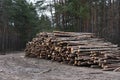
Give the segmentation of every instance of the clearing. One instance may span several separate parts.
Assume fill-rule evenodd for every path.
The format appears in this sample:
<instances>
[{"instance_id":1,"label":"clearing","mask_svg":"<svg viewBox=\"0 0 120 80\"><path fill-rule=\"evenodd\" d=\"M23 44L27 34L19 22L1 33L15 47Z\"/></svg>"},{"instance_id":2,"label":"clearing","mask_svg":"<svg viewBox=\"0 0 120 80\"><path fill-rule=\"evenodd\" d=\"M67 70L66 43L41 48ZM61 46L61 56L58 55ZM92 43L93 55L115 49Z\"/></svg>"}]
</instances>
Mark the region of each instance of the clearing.
<instances>
[{"instance_id":1,"label":"clearing","mask_svg":"<svg viewBox=\"0 0 120 80\"><path fill-rule=\"evenodd\" d=\"M78 67L62 64L55 62L54 62L47 60L39 59L29 58L25 58L24 56L24 52L15 52L17 53L13 53L5 55L0 55L0 80L120 80L120 73L118 72L106 71L102 71L99 69L95 69L82 67Z\"/></svg>"}]
</instances>

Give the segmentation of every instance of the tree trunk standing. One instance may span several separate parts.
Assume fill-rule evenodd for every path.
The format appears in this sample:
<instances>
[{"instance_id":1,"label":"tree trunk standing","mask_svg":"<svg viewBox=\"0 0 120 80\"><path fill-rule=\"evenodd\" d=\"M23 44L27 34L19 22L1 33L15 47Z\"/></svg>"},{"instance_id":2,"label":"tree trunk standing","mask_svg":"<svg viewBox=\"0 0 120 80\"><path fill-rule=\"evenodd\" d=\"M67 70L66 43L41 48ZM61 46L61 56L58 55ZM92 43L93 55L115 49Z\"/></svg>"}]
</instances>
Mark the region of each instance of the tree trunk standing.
<instances>
[{"instance_id":1,"label":"tree trunk standing","mask_svg":"<svg viewBox=\"0 0 120 80\"><path fill-rule=\"evenodd\" d=\"M111 38L113 39L116 38L115 34L117 34L117 31L115 31L116 30L116 26L115 25L117 21L115 20L115 17L116 15L115 15L115 1L113 0L112 4L113 4L113 8L112 9L113 9L112 11L113 11L113 20L112 23L113 23L113 26L112 27L113 27L112 29L113 29ZM116 40L114 40L114 41L112 40L114 43ZM116 32L116 33L115 33Z\"/></svg>"},{"instance_id":2,"label":"tree trunk standing","mask_svg":"<svg viewBox=\"0 0 120 80\"><path fill-rule=\"evenodd\" d=\"M55 17L55 20L54 20L56 24L55 25L57 29L58 27L58 17L56 11L57 10L56 6L54 7L55 9L55 15L54 13ZM56 0L53 0L54 4L55 5L57 4Z\"/></svg>"},{"instance_id":3,"label":"tree trunk standing","mask_svg":"<svg viewBox=\"0 0 120 80\"><path fill-rule=\"evenodd\" d=\"M101 20L100 15L101 17L100 13L101 9L100 11L100 6L98 2L96 2L96 16L95 29L95 33L100 36L100 31L101 33L100 29L101 25L100 27Z\"/></svg>"},{"instance_id":4,"label":"tree trunk standing","mask_svg":"<svg viewBox=\"0 0 120 80\"><path fill-rule=\"evenodd\" d=\"M107 26L105 30L106 36L107 34L106 39L110 38L109 37L109 35L108 35L111 31L111 0L108 0L108 6L107 10L108 8L107 13Z\"/></svg>"},{"instance_id":5,"label":"tree trunk standing","mask_svg":"<svg viewBox=\"0 0 120 80\"><path fill-rule=\"evenodd\" d=\"M94 12L93 17L94 15L93 21L94 19L93 24L93 30L94 28L93 32L98 33L97 29L99 28L98 19L99 21L98 15L99 7L96 1L94 4Z\"/></svg>"},{"instance_id":6,"label":"tree trunk standing","mask_svg":"<svg viewBox=\"0 0 120 80\"><path fill-rule=\"evenodd\" d=\"M90 14L89 18L89 22L88 26L89 28L89 32L93 32L93 27L92 23L93 21L93 14L92 16L93 12L93 8L92 1L90 0L89 5L90 9L89 7L89 14Z\"/></svg>"},{"instance_id":7,"label":"tree trunk standing","mask_svg":"<svg viewBox=\"0 0 120 80\"><path fill-rule=\"evenodd\" d=\"M1 29L0 27L0 52L1 50L2 44L1 46L2 43L1 38L2 40L2 36ZM1 23L0 25L1 27Z\"/></svg>"},{"instance_id":8,"label":"tree trunk standing","mask_svg":"<svg viewBox=\"0 0 120 80\"><path fill-rule=\"evenodd\" d=\"M95 26L96 28L95 23L95 14L96 10L95 9L95 5L93 5L92 12L92 19L91 23L92 27L92 32L96 31L95 30Z\"/></svg>"},{"instance_id":9,"label":"tree trunk standing","mask_svg":"<svg viewBox=\"0 0 120 80\"><path fill-rule=\"evenodd\" d=\"M53 14L53 7L52 7L52 3L49 4L50 7L51 19L52 19L52 27L53 29L56 27L54 26L54 14ZM52 1L51 1L52 2Z\"/></svg>"},{"instance_id":10,"label":"tree trunk standing","mask_svg":"<svg viewBox=\"0 0 120 80\"><path fill-rule=\"evenodd\" d=\"M73 15L72 16L69 16L69 18L71 20L71 29L70 29L71 31L75 31L75 22L74 23L75 19ZM80 23L80 24L82 24ZM81 25L80 26L81 26ZM81 28L81 27L80 27ZM80 30L81 30L81 29Z\"/></svg>"},{"instance_id":11,"label":"tree trunk standing","mask_svg":"<svg viewBox=\"0 0 120 80\"><path fill-rule=\"evenodd\" d=\"M110 17L110 30L109 34L113 32L113 5L111 0L109 1L111 1L110 5L111 3L110 7L111 5L110 14L111 12ZM111 36L110 34L109 38L109 40Z\"/></svg>"},{"instance_id":12,"label":"tree trunk standing","mask_svg":"<svg viewBox=\"0 0 120 80\"><path fill-rule=\"evenodd\" d=\"M1 11L2 15L1 17L2 25L2 50L1 50L3 55L4 53L5 55L5 34L6 30L4 29L6 29L5 18L5 12L4 8L3 4L4 6L4 2L5 1L1 0L1 5L0 3L1 7Z\"/></svg>"},{"instance_id":13,"label":"tree trunk standing","mask_svg":"<svg viewBox=\"0 0 120 80\"><path fill-rule=\"evenodd\" d=\"M99 24L98 27L99 25L98 29L98 33L99 31L98 35L101 36L102 34L103 22L103 8L104 4L103 6L103 0L99 3L99 9L100 7L99 12L99 17L98 15L99 20Z\"/></svg>"},{"instance_id":14,"label":"tree trunk standing","mask_svg":"<svg viewBox=\"0 0 120 80\"><path fill-rule=\"evenodd\" d=\"M116 28L116 35L115 33L116 37L116 41L117 40L116 43L119 43L120 42L119 35L119 22L120 24L119 19L119 6L120 6L118 1L115 1L115 20L116 26L115 24ZM119 39L117 39L117 38L118 38Z\"/></svg>"},{"instance_id":15,"label":"tree trunk standing","mask_svg":"<svg viewBox=\"0 0 120 80\"><path fill-rule=\"evenodd\" d=\"M94 9L95 11L93 3L91 0L90 5L91 3L90 8L90 24L89 25L91 29L91 32L94 32L94 24L93 26L94 18L94 14L93 16L94 12Z\"/></svg>"},{"instance_id":16,"label":"tree trunk standing","mask_svg":"<svg viewBox=\"0 0 120 80\"><path fill-rule=\"evenodd\" d=\"M119 13L118 22L118 29L119 27L118 31L118 35L120 35L120 0L117 0L118 4L118 15ZM119 47L120 45L120 36L119 38Z\"/></svg>"},{"instance_id":17,"label":"tree trunk standing","mask_svg":"<svg viewBox=\"0 0 120 80\"><path fill-rule=\"evenodd\" d=\"M59 11L57 12L58 16L57 14L58 18L58 26L60 30L64 30L64 28L61 23L63 22L61 22L62 18L62 13ZM63 0L59 0L56 2L60 5L62 5L61 2Z\"/></svg>"},{"instance_id":18,"label":"tree trunk standing","mask_svg":"<svg viewBox=\"0 0 120 80\"><path fill-rule=\"evenodd\" d=\"M106 24L105 20L106 16L106 10L105 12L106 8L106 0L104 0L103 3L104 7L103 5L103 23L102 34L104 37L106 25L104 24Z\"/></svg>"},{"instance_id":19,"label":"tree trunk standing","mask_svg":"<svg viewBox=\"0 0 120 80\"><path fill-rule=\"evenodd\" d=\"M63 31L70 31L68 30L69 28L69 24L68 24L69 22L68 18L69 19L69 14L67 12L66 14L68 14L68 15L65 15L65 18L64 29Z\"/></svg>"},{"instance_id":20,"label":"tree trunk standing","mask_svg":"<svg viewBox=\"0 0 120 80\"><path fill-rule=\"evenodd\" d=\"M90 32L89 28L90 30L89 25L90 21L89 23L90 19L89 17L87 20L86 18L86 22L87 32Z\"/></svg>"},{"instance_id":21,"label":"tree trunk standing","mask_svg":"<svg viewBox=\"0 0 120 80\"><path fill-rule=\"evenodd\" d=\"M1 0L0 1L0 50L1 52L2 44L2 4Z\"/></svg>"},{"instance_id":22,"label":"tree trunk standing","mask_svg":"<svg viewBox=\"0 0 120 80\"><path fill-rule=\"evenodd\" d=\"M106 39L115 42L113 41L120 40L119 37L118 39L120 32L120 26L119 28L120 22L120 1L118 0L93 0L95 1L91 0L88 1L84 0L72 0L74 1L70 0L71 1L65 0L59 0L61 1L56 0L56 3L61 5L64 10L64 7L66 11L65 13L63 9L63 12L59 13L56 12L55 16L56 20L56 24L58 24L57 28L58 27L62 29L60 30L68 31L72 31L89 32L87 31L93 32L102 37L106 38ZM89 2L90 3L89 7L90 9L89 14L90 12L90 20L89 20L86 18L83 19L84 13L83 14L80 14L80 9L82 13L83 12L84 12L84 8L88 6L85 5L86 2ZM66 6L70 5L69 6L69 7ZM66 5L65 7L63 6ZM89 22L89 26L88 24ZM118 37L116 37L117 35ZM54 1L55 3L55 0Z\"/></svg>"},{"instance_id":23,"label":"tree trunk standing","mask_svg":"<svg viewBox=\"0 0 120 80\"><path fill-rule=\"evenodd\" d=\"M83 25L81 26L79 24L79 18L78 17L74 18L76 19L76 32L79 32L80 31L80 27L83 27L82 28L82 32L84 29Z\"/></svg>"},{"instance_id":24,"label":"tree trunk standing","mask_svg":"<svg viewBox=\"0 0 120 80\"><path fill-rule=\"evenodd\" d=\"M105 11L106 12L105 15L106 16L105 19L105 26L106 26L104 30L104 33L107 34L106 30L108 29L108 25L109 21L108 22L109 18L109 2L106 2L106 6Z\"/></svg>"},{"instance_id":25,"label":"tree trunk standing","mask_svg":"<svg viewBox=\"0 0 120 80\"><path fill-rule=\"evenodd\" d=\"M65 11L61 13L61 25L65 31L67 25L66 24L66 20L65 22L66 16L66 11ZM60 4L63 6L65 6L65 1L63 0L61 0Z\"/></svg>"},{"instance_id":26,"label":"tree trunk standing","mask_svg":"<svg viewBox=\"0 0 120 80\"><path fill-rule=\"evenodd\" d=\"M4 51L6 51L5 48L5 31L6 33L5 29L5 25L3 28L3 32L1 33L3 33L2 37L3 35L2 40L2 54L3 54L7 53Z\"/></svg>"},{"instance_id":27,"label":"tree trunk standing","mask_svg":"<svg viewBox=\"0 0 120 80\"><path fill-rule=\"evenodd\" d=\"M119 10L118 9L118 5L117 1L114 0L113 4L114 2L114 22L113 20L114 27L113 25L114 29L113 38L114 40L115 38L114 43L116 43L120 40L116 38L120 37L118 35L118 29L119 31L118 24L119 19L118 21L119 16L118 12Z\"/></svg>"},{"instance_id":28,"label":"tree trunk standing","mask_svg":"<svg viewBox=\"0 0 120 80\"><path fill-rule=\"evenodd\" d=\"M119 31L120 33L119 27L120 23L119 20L120 22L119 17L120 15L119 10L120 12L119 8L120 10L119 6L120 8L119 1L116 1L116 14L117 14L116 18L117 24L116 22L117 30L116 28L117 32L117 37L119 37ZM120 40L119 38L117 42L120 42Z\"/></svg>"}]
</instances>

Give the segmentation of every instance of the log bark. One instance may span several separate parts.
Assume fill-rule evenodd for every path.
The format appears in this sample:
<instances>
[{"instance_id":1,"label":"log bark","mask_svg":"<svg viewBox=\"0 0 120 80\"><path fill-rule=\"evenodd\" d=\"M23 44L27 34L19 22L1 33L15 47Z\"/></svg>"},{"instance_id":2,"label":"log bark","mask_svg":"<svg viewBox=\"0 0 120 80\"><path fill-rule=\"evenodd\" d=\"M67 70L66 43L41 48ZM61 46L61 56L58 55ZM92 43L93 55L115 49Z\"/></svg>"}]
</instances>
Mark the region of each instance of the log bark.
<instances>
[{"instance_id":1,"label":"log bark","mask_svg":"<svg viewBox=\"0 0 120 80\"><path fill-rule=\"evenodd\" d=\"M96 67L101 68L106 71L114 70L115 69L119 67L120 67L120 52L118 46L109 42L104 41L104 39L98 38L92 33L82 33L68 32L54 31L53 33L49 33L43 32L36 35L36 37L32 39L32 41L27 43L26 45L25 54L26 57L31 57L45 59L55 61L66 64L77 66L85 66L94 68Z\"/></svg>"}]
</instances>

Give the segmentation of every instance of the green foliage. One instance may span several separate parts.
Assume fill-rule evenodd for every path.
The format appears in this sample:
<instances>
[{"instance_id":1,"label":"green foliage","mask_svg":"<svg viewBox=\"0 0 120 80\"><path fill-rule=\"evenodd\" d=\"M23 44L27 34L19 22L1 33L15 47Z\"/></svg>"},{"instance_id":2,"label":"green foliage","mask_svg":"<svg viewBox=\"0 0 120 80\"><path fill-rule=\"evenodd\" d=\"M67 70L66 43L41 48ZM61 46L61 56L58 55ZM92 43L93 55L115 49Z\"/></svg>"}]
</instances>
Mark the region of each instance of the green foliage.
<instances>
[{"instance_id":1,"label":"green foliage","mask_svg":"<svg viewBox=\"0 0 120 80\"><path fill-rule=\"evenodd\" d=\"M45 32L43 31L47 32L45 31L49 32L52 31L51 22L49 18L45 15L41 15L39 22L39 27L36 27L36 31L39 32Z\"/></svg>"},{"instance_id":2,"label":"green foliage","mask_svg":"<svg viewBox=\"0 0 120 80\"><path fill-rule=\"evenodd\" d=\"M82 0L68 0L68 4L66 5L66 9L69 13L75 15L73 16L85 18L89 17L89 7L87 2L84 2L83 4Z\"/></svg>"},{"instance_id":3,"label":"green foliage","mask_svg":"<svg viewBox=\"0 0 120 80\"><path fill-rule=\"evenodd\" d=\"M37 23L39 19L38 18L37 12L36 12L35 8L31 2L30 5L27 1L23 0L6 0L6 5L9 7L6 7L6 12L8 15L9 26L14 27L15 30L20 34L21 38L22 39L24 43L28 41L28 40L32 38L35 32L34 27L38 27L37 26L38 23Z\"/></svg>"},{"instance_id":4,"label":"green foliage","mask_svg":"<svg viewBox=\"0 0 120 80\"><path fill-rule=\"evenodd\" d=\"M84 6L81 6L79 11L78 14L79 15L83 17L83 20L85 18L89 18L90 14L89 13L89 9L88 5Z\"/></svg>"},{"instance_id":5,"label":"green foliage","mask_svg":"<svg viewBox=\"0 0 120 80\"><path fill-rule=\"evenodd\" d=\"M33 5L33 3L29 3L25 0L5 0L5 5L6 5L5 9L8 19L8 26L10 27L19 34L20 34L20 37L22 41L24 44L25 46L25 43L34 37L37 32L38 34L38 31L42 31L46 29L50 28L51 24L50 23L50 19L49 21L48 17L45 17L44 19L43 15L40 19L39 16L36 10L38 7L39 5L39 9L43 10L42 6L40 6L44 3L43 2L42 0L36 3L36 5Z\"/></svg>"},{"instance_id":6,"label":"green foliage","mask_svg":"<svg viewBox=\"0 0 120 80\"><path fill-rule=\"evenodd\" d=\"M88 13L90 13L89 10L90 10L89 5L89 1L85 0L66 0L64 4L64 1L65 0L62 0L61 2L55 3L55 14L56 20L59 20L57 21L56 22L56 23L59 28L60 29L65 30L76 31L80 31L81 28L79 28L84 26L85 22L85 20L89 19L90 14ZM61 3L63 1L62 5ZM82 23L83 25L81 25Z\"/></svg>"},{"instance_id":7,"label":"green foliage","mask_svg":"<svg viewBox=\"0 0 120 80\"><path fill-rule=\"evenodd\" d=\"M38 0L35 4L35 5L37 12L41 14L45 12L43 11L46 11L48 7L49 6L44 4L45 2L45 0Z\"/></svg>"}]
</instances>

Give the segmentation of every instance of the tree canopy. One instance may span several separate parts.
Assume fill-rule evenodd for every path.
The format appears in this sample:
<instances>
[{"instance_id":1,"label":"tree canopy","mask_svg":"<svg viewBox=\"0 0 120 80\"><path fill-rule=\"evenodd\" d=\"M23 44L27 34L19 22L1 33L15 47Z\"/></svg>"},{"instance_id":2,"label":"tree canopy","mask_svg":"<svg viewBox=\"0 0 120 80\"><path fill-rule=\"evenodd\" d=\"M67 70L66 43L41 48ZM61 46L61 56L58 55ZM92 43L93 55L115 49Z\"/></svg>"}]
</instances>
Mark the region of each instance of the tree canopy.
<instances>
[{"instance_id":1,"label":"tree canopy","mask_svg":"<svg viewBox=\"0 0 120 80\"><path fill-rule=\"evenodd\" d=\"M30 2L27 1L29 0L0 0L5 2L4 3L2 17L2 19L0 15L0 32L2 33L0 36L0 44L8 46L7 45L7 43L12 40L14 41L9 45L13 44L14 45L15 40L17 44L18 41L21 46L21 43L23 47L22 48L25 46L25 43L32 39L35 35L35 34L39 32L57 30L66 31L85 32L90 32L95 33L100 36L105 38L106 39L115 43L119 43L120 41L119 35L120 33L120 26L119 28L120 22L120 10L119 8L120 4L120 0L50 0L53 2L45 2L48 0L37 0L34 4ZM51 16L46 15L47 13L45 12L50 12L51 14ZM0 48L2 47L6 47L4 46L0 46Z\"/></svg>"},{"instance_id":2,"label":"tree canopy","mask_svg":"<svg viewBox=\"0 0 120 80\"><path fill-rule=\"evenodd\" d=\"M5 35L8 36L11 34L7 33L8 30L14 34L18 34L16 35L19 36L20 41L23 47L25 46L26 42L27 42L33 38L36 34L37 33L40 31L48 31L46 30L50 29L51 23L50 24L50 19L45 15L40 16L37 11L38 6L36 5L38 4L35 4L28 2L25 0L3 0L4 2L4 8L3 6L4 14L3 12L4 16L4 18L5 26L4 24L1 26L5 27L6 25ZM43 8L42 7L44 6L40 5L39 6L39 11L41 10L42 12ZM39 4L43 4L42 0L40 3L39 1ZM6 42L9 42L7 41L3 40Z\"/></svg>"}]
</instances>

